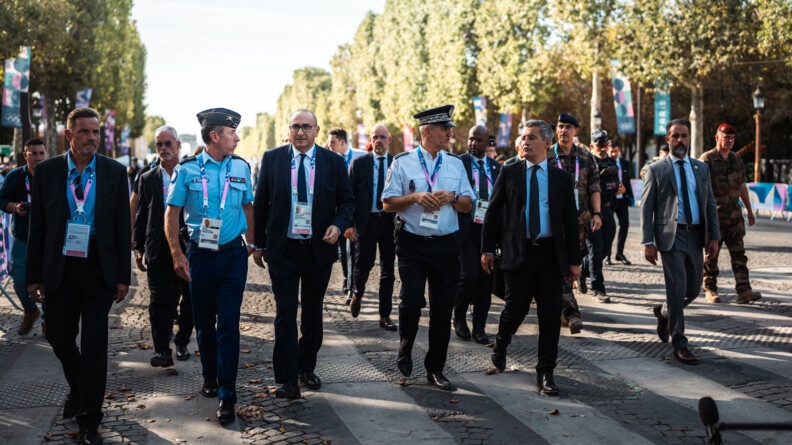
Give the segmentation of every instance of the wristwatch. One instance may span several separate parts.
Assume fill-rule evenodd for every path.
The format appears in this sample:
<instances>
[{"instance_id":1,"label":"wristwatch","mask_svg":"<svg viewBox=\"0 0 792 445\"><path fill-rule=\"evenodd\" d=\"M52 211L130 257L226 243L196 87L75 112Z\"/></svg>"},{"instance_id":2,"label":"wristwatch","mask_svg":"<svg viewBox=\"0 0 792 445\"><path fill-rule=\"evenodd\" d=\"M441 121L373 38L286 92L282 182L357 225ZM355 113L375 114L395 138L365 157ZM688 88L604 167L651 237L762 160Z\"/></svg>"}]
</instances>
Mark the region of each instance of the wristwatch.
<instances>
[{"instance_id":1,"label":"wristwatch","mask_svg":"<svg viewBox=\"0 0 792 445\"><path fill-rule=\"evenodd\" d=\"M592 217L595 216L599 216L601 219L602 215L601 212L592 212Z\"/></svg>"},{"instance_id":2,"label":"wristwatch","mask_svg":"<svg viewBox=\"0 0 792 445\"><path fill-rule=\"evenodd\" d=\"M255 250L256 250L256 248L255 244L249 243L248 242L247 247Z\"/></svg>"},{"instance_id":3,"label":"wristwatch","mask_svg":"<svg viewBox=\"0 0 792 445\"><path fill-rule=\"evenodd\" d=\"M459 196L455 191L454 193L454 197L453 202L456 203L458 202Z\"/></svg>"}]
</instances>

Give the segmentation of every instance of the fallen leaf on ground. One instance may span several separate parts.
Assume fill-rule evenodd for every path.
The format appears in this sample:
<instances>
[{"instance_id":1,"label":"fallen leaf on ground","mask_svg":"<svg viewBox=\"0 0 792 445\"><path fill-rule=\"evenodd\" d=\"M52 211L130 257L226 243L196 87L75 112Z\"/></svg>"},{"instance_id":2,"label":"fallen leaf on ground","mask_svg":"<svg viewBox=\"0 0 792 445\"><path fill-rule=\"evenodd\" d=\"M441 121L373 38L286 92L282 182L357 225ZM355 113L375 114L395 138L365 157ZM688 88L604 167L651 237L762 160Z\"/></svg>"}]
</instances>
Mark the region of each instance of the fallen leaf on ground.
<instances>
[{"instance_id":1,"label":"fallen leaf on ground","mask_svg":"<svg viewBox=\"0 0 792 445\"><path fill-rule=\"evenodd\" d=\"M247 383L254 384L262 383L263 379L259 378L255 379L249 379Z\"/></svg>"},{"instance_id":2,"label":"fallen leaf on ground","mask_svg":"<svg viewBox=\"0 0 792 445\"><path fill-rule=\"evenodd\" d=\"M189 395L184 398L185 402L186 401L192 400L194 397L194 395Z\"/></svg>"},{"instance_id":3,"label":"fallen leaf on ground","mask_svg":"<svg viewBox=\"0 0 792 445\"><path fill-rule=\"evenodd\" d=\"M136 409L144 409L147 407L143 404L140 404L136 406Z\"/></svg>"},{"instance_id":4,"label":"fallen leaf on ground","mask_svg":"<svg viewBox=\"0 0 792 445\"><path fill-rule=\"evenodd\" d=\"M279 432L282 433L286 433L286 428L282 426L282 427L279 428Z\"/></svg>"},{"instance_id":5,"label":"fallen leaf on ground","mask_svg":"<svg viewBox=\"0 0 792 445\"><path fill-rule=\"evenodd\" d=\"M153 419L147 419L146 418L145 423L152 423L157 422Z\"/></svg>"},{"instance_id":6,"label":"fallen leaf on ground","mask_svg":"<svg viewBox=\"0 0 792 445\"><path fill-rule=\"evenodd\" d=\"M240 351L241 353L245 353L246 354L251 353L251 350L247 349L241 349Z\"/></svg>"},{"instance_id":7,"label":"fallen leaf on ground","mask_svg":"<svg viewBox=\"0 0 792 445\"><path fill-rule=\"evenodd\" d=\"M136 346L138 349L145 350L151 349L151 347L149 344L145 343L137 343Z\"/></svg>"},{"instance_id":8,"label":"fallen leaf on ground","mask_svg":"<svg viewBox=\"0 0 792 445\"><path fill-rule=\"evenodd\" d=\"M553 415L559 415L560 413L558 409L554 409L548 412L550 413L548 414Z\"/></svg>"},{"instance_id":9,"label":"fallen leaf on ground","mask_svg":"<svg viewBox=\"0 0 792 445\"><path fill-rule=\"evenodd\" d=\"M80 432L78 431L69 431L68 434L71 438L76 438L80 436Z\"/></svg>"},{"instance_id":10,"label":"fallen leaf on ground","mask_svg":"<svg viewBox=\"0 0 792 445\"><path fill-rule=\"evenodd\" d=\"M163 421L167 422L171 422L171 419L166 419Z\"/></svg>"},{"instance_id":11,"label":"fallen leaf on ground","mask_svg":"<svg viewBox=\"0 0 792 445\"><path fill-rule=\"evenodd\" d=\"M110 392L105 394L105 399L111 400L115 397L115 393L114 392Z\"/></svg>"},{"instance_id":12,"label":"fallen leaf on ground","mask_svg":"<svg viewBox=\"0 0 792 445\"><path fill-rule=\"evenodd\" d=\"M255 365L249 363L245 363L244 365L243 363L243 368L248 369L255 367Z\"/></svg>"},{"instance_id":13,"label":"fallen leaf on ground","mask_svg":"<svg viewBox=\"0 0 792 445\"><path fill-rule=\"evenodd\" d=\"M261 392L263 393L258 393L254 394L253 398L265 398L267 397L267 393L265 393Z\"/></svg>"},{"instance_id":14,"label":"fallen leaf on ground","mask_svg":"<svg viewBox=\"0 0 792 445\"><path fill-rule=\"evenodd\" d=\"M451 399L450 398L449 403L454 404L460 403L459 402L459 400L455 399Z\"/></svg>"},{"instance_id":15,"label":"fallen leaf on ground","mask_svg":"<svg viewBox=\"0 0 792 445\"><path fill-rule=\"evenodd\" d=\"M252 329L252 326L244 325L245 326L240 326L240 331L248 331Z\"/></svg>"},{"instance_id":16,"label":"fallen leaf on ground","mask_svg":"<svg viewBox=\"0 0 792 445\"><path fill-rule=\"evenodd\" d=\"M194 354L196 357L200 357L200 355L201 355L199 350L195 350L194 353Z\"/></svg>"},{"instance_id":17,"label":"fallen leaf on ground","mask_svg":"<svg viewBox=\"0 0 792 445\"><path fill-rule=\"evenodd\" d=\"M131 391L131 388L127 387L126 385L122 385L118 390L122 392L126 392Z\"/></svg>"},{"instance_id":18,"label":"fallen leaf on ground","mask_svg":"<svg viewBox=\"0 0 792 445\"><path fill-rule=\"evenodd\" d=\"M490 367L485 371L485 375L499 374L501 371L496 368L492 367Z\"/></svg>"},{"instance_id":19,"label":"fallen leaf on ground","mask_svg":"<svg viewBox=\"0 0 792 445\"><path fill-rule=\"evenodd\" d=\"M173 376L178 375L179 373L176 369L170 368L169 367L166 371L166 374Z\"/></svg>"}]
</instances>

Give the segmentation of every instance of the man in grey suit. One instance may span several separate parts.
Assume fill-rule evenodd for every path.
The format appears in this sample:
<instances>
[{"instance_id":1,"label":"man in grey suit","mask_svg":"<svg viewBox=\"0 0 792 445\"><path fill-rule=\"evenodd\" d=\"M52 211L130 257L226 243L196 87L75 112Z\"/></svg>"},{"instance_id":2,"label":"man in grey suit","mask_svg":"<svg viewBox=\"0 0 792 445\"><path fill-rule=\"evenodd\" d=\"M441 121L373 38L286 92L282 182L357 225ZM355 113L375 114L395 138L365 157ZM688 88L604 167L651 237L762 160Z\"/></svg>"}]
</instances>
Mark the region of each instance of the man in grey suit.
<instances>
[{"instance_id":1,"label":"man in grey suit","mask_svg":"<svg viewBox=\"0 0 792 445\"><path fill-rule=\"evenodd\" d=\"M695 364L699 361L688 348L688 342L684 332L684 318L683 309L700 294L703 270L703 260L702 249L706 246L708 255L714 255L718 252L719 228L717 211L707 165L688 156L690 140L690 122L684 119L676 119L668 122L666 140L671 150L669 156L652 164L647 171L642 195L641 214L642 238L646 260L655 265L660 251L666 286L666 303L653 308L658 323L657 332L662 342L667 342L671 337L675 359L687 364Z\"/></svg>"}]
</instances>

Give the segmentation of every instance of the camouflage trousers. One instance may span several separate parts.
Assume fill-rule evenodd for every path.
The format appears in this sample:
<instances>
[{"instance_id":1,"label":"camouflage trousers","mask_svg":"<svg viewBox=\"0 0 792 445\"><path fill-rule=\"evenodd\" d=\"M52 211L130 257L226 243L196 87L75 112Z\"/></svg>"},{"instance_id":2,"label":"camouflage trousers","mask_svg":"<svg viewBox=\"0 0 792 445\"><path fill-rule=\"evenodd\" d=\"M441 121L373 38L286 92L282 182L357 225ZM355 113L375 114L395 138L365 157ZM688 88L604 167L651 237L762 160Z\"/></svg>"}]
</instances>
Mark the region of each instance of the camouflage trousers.
<instances>
[{"instance_id":1,"label":"camouflage trousers","mask_svg":"<svg viewBox=\"0 0 792 445\"><path fill-rule=\"evenodd\" d=\"M573 292L572 282L565 279L562 288L562 318L568 321L574 318L582 319L578 303ZM585 255L587 251L586 245L587 229L590 223L590 218L587 222L581 223L579 218L579 244L581 251L581 256Z\"/></svg>"},{"instance_id":2,"label":"camouflage trousers","mask_svg":"<svg viewBox=\"0 0 792 445\"><path fill-rule=\"evenodd\" d=\"M752 290L749 280L749 272L747 266L747 258L743 241L745 234L745 228L744 221L740 220L736 222L721 223L720 228L720 232L721 238L719 242L719 248L725 243L730 255L732 269L736 284L735 288L737 293ZM718 292L717 279L719 274L718 261L718 253L713 258L705 254L704 263L704 272L703 276L704 288L710 290Z\"/></svg>"}]
</instances>

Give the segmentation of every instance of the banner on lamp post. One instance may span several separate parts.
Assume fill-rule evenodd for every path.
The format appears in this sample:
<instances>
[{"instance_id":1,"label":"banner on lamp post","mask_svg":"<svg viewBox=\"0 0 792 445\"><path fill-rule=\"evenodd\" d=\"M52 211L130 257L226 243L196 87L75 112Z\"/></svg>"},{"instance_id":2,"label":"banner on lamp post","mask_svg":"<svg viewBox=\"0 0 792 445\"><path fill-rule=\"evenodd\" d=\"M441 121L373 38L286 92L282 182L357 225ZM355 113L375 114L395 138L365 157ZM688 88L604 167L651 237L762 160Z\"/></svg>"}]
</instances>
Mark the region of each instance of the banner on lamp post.
<instances>
[{"instance_id":1,"label":"banner on lamp post","mask_svg":"<svg viewBox=\"0 0 792 445\"><path fill-rule=\"evenodd\" d=\"M476 124L486 125L487 119L487 100L486 96L476 96L473 98L474 110Z\"/></svg>"},{"instance_id":2,"label":"banner on lamp post","mask_svg":"<svg viewBox=\"0 0 792 445\"><path fill-rule=\"evenodd\" d=\"M0 115L0 126L18 128L22 128L22 121L20 113L20 93L28 91L30 69L31 47L20 47L20 53L17 58L7 59L4 66L4 86L2 96L2 112Z\"/></svg>"},{"instance_id":3,"label":"banner on lamp post","mask_svg":"<svg viewBox=\"0 0 792 445\"><path fill-rule=\"evenodd\" d=\"M611 61L611 71L613 91L614 103L617 120L617 132L620 134L635 134L635 125L633 105L631 89L629 81L625 75L620 70L620 61L613 59Z\"/></svg>"},{"instance_id":4,"label":"banner on lamp post","mask_svg":"<svg viewBox=\"0 0 792 445\"><path fill-rule=\"evenodd\" d=\"M90 106L90 101L92 94L92 88L86 88L86 89L78 91L76 97L75 108L88 107Z\"/></svg>"},{"instance_id":5,"label":"banner on lamp post","mask_svg":"<svg viewBox=\"0 0 792 445\"><path fill-rule=\"evenodd\" d=\"M670 93L667 88L667 83L663 86L657 85L655 89L655 95L654 114L655 118L654 127L654 134L658 136L662 136L666 135L666 123L670 120L671 102Z\"/></svg>"},{"instance_id":6,"label":"banner on lamp post","mask_svg":"<svg viewBox=\"0 0 792 445\"><path fill-rule=\"evenodd\" d=\"M413 131L412 127L407 124L403 124L402 128L403 138L403 149L406 153L414 149L414 138Z\"/></svg>"},{"instance_id":7,"label":"banner on lamp post","mask_svg":"<svg viewBox=\"0 0 792 445\"><path fill-rule=\"evenodd\" d=\"M366 128L364 124L360 122L357 126L358 140L358 149L364 149L366 145L368 142L368 136L366 133Z\"/></svg>"},{"instance_id":8,"label":"banner on lamp post","mask_svg":"<svg viewBox=\"0 0 792 445\"><path fill-rule=\"evenodd\" d=\"M130 154L130 148L129 139L131 131L129 124L126 124L123 129L121 133L121 138L120 147L121 155L126 155Z\"/></svg>"},{"instance_id":9,"label":"banner on lamp post","mask_svg":"<svg viewBox=\"0 0 792 445\"><path fill-rule=\"evenodd\" d=\"M105 129L105 155L112 155L114 147L114 135L116 112L115 110L106 110L106 113L104 121Z\"/></svg>"},{"instance_id":10,"label":"banner on lamp post","mask_svg":"<svg viewBox=\"0 0 792 445\"><path fill-rule=\"evenodd\" d=\"M511 127L512 121L512 113L501 113L500 116L496 146L498 148L508 148L509 144Z\"/></svg>"}]
</instances>

